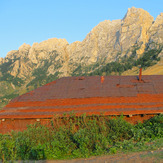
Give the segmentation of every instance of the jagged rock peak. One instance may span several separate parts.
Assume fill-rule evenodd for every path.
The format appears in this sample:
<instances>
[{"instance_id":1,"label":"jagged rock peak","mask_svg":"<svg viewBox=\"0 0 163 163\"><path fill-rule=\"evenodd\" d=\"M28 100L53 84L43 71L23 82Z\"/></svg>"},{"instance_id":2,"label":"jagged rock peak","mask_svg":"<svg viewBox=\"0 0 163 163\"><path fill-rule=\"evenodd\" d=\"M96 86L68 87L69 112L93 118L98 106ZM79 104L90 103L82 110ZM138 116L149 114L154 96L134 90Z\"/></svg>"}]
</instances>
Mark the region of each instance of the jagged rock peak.
<instances>
[{"instance_id":1,"label":"jagged rock peak","mask_svg":"<svg viewBox=\"0 0 163 163\"><path fill-rule=\"evenodd\" d=\"M57 53L61 55L65 53L65 49L69 44L66 39L62 39L53 38L46 40L39 43L34 43L30 49L29 51L29 55L28 56L30 60L34 63L38 63L39 61L39 59L49 59L50 55L53 51L57 51Z\"/></svg>"},{"instance_id":2,"label":"jagged rock peak","mask_svg":"<svg viewBox=\"0 0 163 163\"><path fill-rule=\"evenodd\" d=\"M122 20L124 21L128 21L133 22L136 20L134 19L139 19L142 21L140 22L146 21L150 21L148 20L152 21L155 19L146 11L140 8L131 7L133 8L129 8L126 14Z\"/></svg>"},{"instance_id":3,"label":"jagged rock peak","mask_svg":"<svg viewBox=\"0 0 163 163\"><path fill-rule=\"evenodd\" d=\"M121 22L121 21L119 18L118 20L114 20L110 21L111 20L105 20L101 22L96 26L92 29L90 33L101 31L104 29L109 28L107 29L111 29L112 26L115 26L120 24Z\"/></svg>"},{"instance_id":4,"label":"jagged rock peak","mask_svg":"<svg viewBox=\"0 0 163 163\"><path fill-rule=\"evenodd\" d=\"M36 49L39 50L56 50L54 49L58 48L56 49L61 48L64 46L68 45L69 44L66 39L51 38L51 39L46 40L39 43L34 43L32 46L32 50L34 47L35 51Z\"/></svg>"},{"instance_id":5,"label":"jagged rock peak","mask_svg":"<svg viewBox=\"0 0 163 163\"><path fill-rule=\"evenodd\" d=\"M8 59L13 59L15 57L15 53L19 50L12 50L8 52L5 58L5 59L10 58Z\"/></svg>"},{"instance_id":6,"label":"jagged rock peak","mask_svg":"<svg viewBox=\"0 0 163 163\"><path fill-rule=\"evenodd\" d=\"M128 46L133 46L136 42L140 47L140 49L136 51L137 55L139 55L139 56L144 52L146 45L146 44L149 40L150 35L147 35L148 30L149 30L153 23L154 19L148 12L142 9L133 7L131 8L129 8L125 16L122 20L122 31L123 35L122 38L128 38L125 42L125 46L126 48L128 44L130 41L130 45ZM132 42L131 40L131 36L133 40ZM124 46L123 48L125 49Z\"/></svg>"},{"instance_id":7,"label":"jagged rock peak","mask_svg":"<svg viewBox=\"0 0 163 163\"><path fill-rule=\"evenodd\" d=\"M24 44L19 47L19 52L28 52L31 47L29 44L24 43Z\"/></svg>"},{"instance_id":8,"label":"jagged rock peak","mask_svg":"<svg viewBox=\"0 0 163 163\"><path fill-rule=\"evenodd\" d=\"M76 41L70 44L71 45L76 44L80 44L82 42L80 41Z\"/></svg>"},{"instance_id":9,"label":"jagged rock peak","mask_svg":"<svg viewBox=\"0 0 163 163\"><path fill-rule=\"evenodd\" d=\"M163 13L159 13L161 14L157 16L156 21L158 18L158 20L163 18Z\"/></svg>"},{"instance_id":10,"label":"jagged rock peak","mask_svg":"<svg viewBox=\"0 0 163 163\"><path fill-rule=\"evenodd\" d=\"M154 23L156 25L161 25L159 24L163 25L163 13L160 13L160 15L158 15Z\"/></svg>"},{"instance_id":11,"label":"jagged rock peak","mask_svg":"<svg viewBox=\"0 0 163 163\"><path fill-rule=\"evenodd\" d=\"M60 39L56 38L50 38L50 39L43 41L37 44L40 46L43 46L48 44L53 45L59 44L57 45L62 44L68 44L67 40L66 39L62 39L58 38Z\"/></svg>"},{"instance_id":12,"label":"jagged rock peak","mask_svg":"<svg viewBox=\"0 0 163 163\"><path fill-rule=\"evenodd\" d=\"M42 42L41 43L47 42L50 43L63 42L67 44L68 44L67 40L63 38L64 39L58 38L51 38Z\"/></svg>"}]
</instances>

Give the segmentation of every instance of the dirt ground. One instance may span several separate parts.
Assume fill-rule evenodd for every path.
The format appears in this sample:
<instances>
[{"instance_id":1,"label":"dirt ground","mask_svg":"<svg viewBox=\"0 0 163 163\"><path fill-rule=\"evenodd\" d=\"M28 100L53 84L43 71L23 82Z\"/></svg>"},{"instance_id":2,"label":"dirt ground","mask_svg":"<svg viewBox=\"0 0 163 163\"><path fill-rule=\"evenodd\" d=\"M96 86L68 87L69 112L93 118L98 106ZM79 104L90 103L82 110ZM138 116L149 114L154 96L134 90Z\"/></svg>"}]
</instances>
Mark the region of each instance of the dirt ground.
<instances>
[{"instance_id":1,"label":"dirt ground","mask_svg":"<svg viewBox=\"0 0 163 163\"><path fill-rule=\"evenodd\" d=\"M141 152L126 154L120 154L104 156L98 157L94 157L87 159L80 159L64 161L54 161L57 163L163 163L163 149L160 150L155 151L151 151ZM53 161L46 161L49 163L55 162Z\"/></svg>"},{"instance_id":2,"label":"dirt ground","mask_svg":"<svg viewBox=\"0 0 163 163\"><path fill-rule=\"evenodd\" d=\"M35 162L36 163L163 163L163 148L155 151L136 152L135 153L123 154L107 155L103 156L93 157L85 159L81 159L67 160L60 160L56 161L54 160L50 160L42 161L44 160L36 161L27 161L29 163ZM26 161L23 161L23 163L26 162ZM20 161L19 161L20 163L22 162Z\"/></svg>"}]
</instances>

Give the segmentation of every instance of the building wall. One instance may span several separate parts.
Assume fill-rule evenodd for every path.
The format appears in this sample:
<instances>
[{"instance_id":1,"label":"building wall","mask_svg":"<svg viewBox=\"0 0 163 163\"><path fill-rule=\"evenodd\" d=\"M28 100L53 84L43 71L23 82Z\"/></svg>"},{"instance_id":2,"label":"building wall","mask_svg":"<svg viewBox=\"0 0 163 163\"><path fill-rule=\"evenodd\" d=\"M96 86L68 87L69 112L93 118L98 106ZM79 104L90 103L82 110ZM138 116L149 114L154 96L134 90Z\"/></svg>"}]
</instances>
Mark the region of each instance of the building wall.
<instances>
[{"instance_id":1,"label":"building wall","mask_svg":"<svg viewBox=\"0 0 163 163\"><path fill-rule=\"evenodd\" d=\"M4 134L7 133L11 132L12 130L17 131L22 131L28 128L26 127L31 124L40 124L48 126L52 125L51 124L51 120L53 119L0 119L0 133ZM124 117L124 119L130 123L135 124L139 122L145 122L143 121L151 118L155 115L157 114L151 114L147 115L143 114L141 115L129 115ZM115 116L110 116L113 118L115 118Z\"/></svg>"}]
</instances>

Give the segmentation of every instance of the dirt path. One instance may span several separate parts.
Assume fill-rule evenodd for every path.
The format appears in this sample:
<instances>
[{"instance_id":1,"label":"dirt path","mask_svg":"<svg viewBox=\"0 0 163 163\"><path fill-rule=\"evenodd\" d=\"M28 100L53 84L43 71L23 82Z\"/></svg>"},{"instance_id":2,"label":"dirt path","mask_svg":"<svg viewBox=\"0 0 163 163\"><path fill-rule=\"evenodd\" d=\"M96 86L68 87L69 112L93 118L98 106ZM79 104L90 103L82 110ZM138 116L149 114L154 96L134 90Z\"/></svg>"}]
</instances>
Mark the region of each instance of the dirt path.
<instances>
[{"instance_id":1,"label":"dirt path","mask_svg":"<svg viewBox=\"0 0 163 163\"><path fill-rule=\"evenodd\" d=\"M76 159L72 160L58 161L45 161L47 163L80 163L163 163L163 149L162 149L155 151L151 151L139 152L127 154L120 154L112 155L97 157L93 157L86 159ZM40 163L44 162L44 161L39 161L36 163Z\"/></svg>"}]
</instances>

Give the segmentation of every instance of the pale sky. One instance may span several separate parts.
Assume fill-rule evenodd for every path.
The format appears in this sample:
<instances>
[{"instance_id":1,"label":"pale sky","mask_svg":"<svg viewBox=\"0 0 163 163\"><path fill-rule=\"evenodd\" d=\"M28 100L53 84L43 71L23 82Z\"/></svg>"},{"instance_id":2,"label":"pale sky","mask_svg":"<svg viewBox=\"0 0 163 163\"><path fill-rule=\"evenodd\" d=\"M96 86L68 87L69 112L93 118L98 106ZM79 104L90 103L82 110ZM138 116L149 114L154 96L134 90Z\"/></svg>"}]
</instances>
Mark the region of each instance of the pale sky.
<instances>
[{"instance_id":1,"label":"pale sky","mask_svg":"<svg viewBox=\"0 0 163 163\"><path fill-rule=\"evenodd\" d=\"M155 19L163 10L163 0L104 0L0 0L0 57L5 57L9 51L13 50L17 50L24 42L31 45L35 42L40 42L46 40L50 38L64 38L70 43L77 41L82 41L91 30L99 23L105 20L111 20L122 19L125 15L128 8L134 7L138 8L142 8L150 13Z\"/></svg>"}]
</instances>

